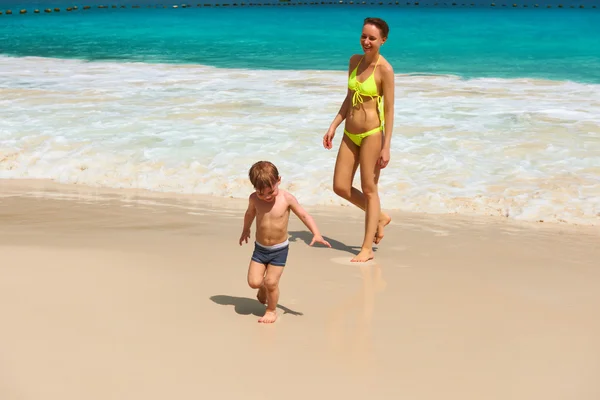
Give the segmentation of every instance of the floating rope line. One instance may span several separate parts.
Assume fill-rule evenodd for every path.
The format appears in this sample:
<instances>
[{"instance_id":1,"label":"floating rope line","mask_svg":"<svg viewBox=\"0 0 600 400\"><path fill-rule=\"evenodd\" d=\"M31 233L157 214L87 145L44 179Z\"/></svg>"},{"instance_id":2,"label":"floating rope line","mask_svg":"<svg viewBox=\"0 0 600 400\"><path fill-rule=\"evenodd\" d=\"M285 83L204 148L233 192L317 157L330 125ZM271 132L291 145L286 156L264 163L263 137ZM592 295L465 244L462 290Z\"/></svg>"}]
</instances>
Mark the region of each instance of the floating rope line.
<instances>
[{"instance_id":1,"label":"floating rope line","mask_svg":"<svg viewBox=\"0 0 600 400\"><path fill-rule=\"evenodd\" d=\"M347 0L312 2L307 2L287 0L280 0L276 3L253 3L237 2L231 3L227 2L219 3L199 3L194 7L244 7L248 6L252 7L261 6L271 7L290 6L323 5L378 5L420 7L483 7L500 8L504 7L521 8L557 8L561 9L568 8L577 8L582 9L586 8L597 9L596 5L589 6L581 5L565 5L561 4L555 5L542 4L496 3L477 3L470 2L460 3L436 2L432 4L422 4L419 2L403 2L397 1L381 2L374 2ZM161 4L144 6L146 8L170 8L174 9L185 8L193 8L195 5L183 3L185 4L177 4L165 5ZM127 9L128 5L102 5L94 6L86 5L81 8L83 12L93 8L104 9ZM61 8L56 7L54 8L46 8L42 11L47 14L61 12ZM71 6L63 9L68 12L78 11L80 6ZM7 10L0 10L0 15L13 15L13 11L9 9ZM18 15L28 14L28 9L19 9ZM138 5L130 5L130 9L139 9L144 7ZM31 11L35 14L41 14L40 9L35 9Z\"/></svg>"}]
</instances>

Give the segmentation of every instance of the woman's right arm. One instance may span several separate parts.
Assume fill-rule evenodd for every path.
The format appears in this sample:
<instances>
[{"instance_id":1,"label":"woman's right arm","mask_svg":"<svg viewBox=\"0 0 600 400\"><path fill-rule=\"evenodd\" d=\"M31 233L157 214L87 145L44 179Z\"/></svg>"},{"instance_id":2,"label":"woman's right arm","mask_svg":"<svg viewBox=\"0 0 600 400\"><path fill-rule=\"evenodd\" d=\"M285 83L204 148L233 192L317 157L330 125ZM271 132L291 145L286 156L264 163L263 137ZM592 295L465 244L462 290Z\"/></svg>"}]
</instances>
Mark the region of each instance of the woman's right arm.
<instances>
[{"instance_id":1,"label":"woman's right arm","mask_svg":"<svg viewBox=\"0 0 600 400\"><path fill-rule=\"evenodd\" d=\"M329 130L335 131L344 120L346 117L351 100L352 90L348 88L346 96L339 110L331 124ZM358 55L354 55L349 59L348 72L348 76L349 76L360 56Z\"/></svg>"},{"instance_id":2,"label":"woman's right arm","mask_svg":"<svg viewBox=\"0 0 600 400\"><path fill-rule=\"evenodd\" d=\"M352 90L348 88L346 96L338 112L334 118L323 139L325 148L330 149L332 146L332 140L335 134L335 131L344 120L346 118L350 104L352 95ZM348 72L348 76L349 76L360 56L354 54L349 61Z\"/></svg>"},{"instance_id":3,"label":"woman's right arm","mask_svg":"<svg viewBox=\"0 0 600 400\"><path fill-rule=\"evenodd\" d=\"M346 117L351 97L351 93L350 89L348 89L347 94L338 112L334 118L328 130L329 131L335 131L344 120Z\"/></svg>"}]
</instances>

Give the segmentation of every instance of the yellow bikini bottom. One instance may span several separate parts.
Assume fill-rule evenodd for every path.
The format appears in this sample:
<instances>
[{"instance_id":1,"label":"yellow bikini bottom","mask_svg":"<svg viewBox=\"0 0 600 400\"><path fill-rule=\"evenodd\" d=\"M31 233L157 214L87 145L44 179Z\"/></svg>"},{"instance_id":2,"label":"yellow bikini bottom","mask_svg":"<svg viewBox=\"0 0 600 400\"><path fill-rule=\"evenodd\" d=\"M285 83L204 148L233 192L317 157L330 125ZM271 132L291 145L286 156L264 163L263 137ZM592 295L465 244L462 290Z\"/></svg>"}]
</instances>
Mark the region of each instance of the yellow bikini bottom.
<instances>
[{"instance_id":1,"label":"yellow bikini bottom","mask_svg":"<svg viewBox=\"0 0 600 400\"><path fill-rule=\"evenodd\" d=\"M382 131L382 127L378 127L363 133L358 134L354 134L350 133L345 129L344 130L344 134L346 134L350 139L355 144L360 147L363 139L371 135Z\"/></svg>"}]
</instances>

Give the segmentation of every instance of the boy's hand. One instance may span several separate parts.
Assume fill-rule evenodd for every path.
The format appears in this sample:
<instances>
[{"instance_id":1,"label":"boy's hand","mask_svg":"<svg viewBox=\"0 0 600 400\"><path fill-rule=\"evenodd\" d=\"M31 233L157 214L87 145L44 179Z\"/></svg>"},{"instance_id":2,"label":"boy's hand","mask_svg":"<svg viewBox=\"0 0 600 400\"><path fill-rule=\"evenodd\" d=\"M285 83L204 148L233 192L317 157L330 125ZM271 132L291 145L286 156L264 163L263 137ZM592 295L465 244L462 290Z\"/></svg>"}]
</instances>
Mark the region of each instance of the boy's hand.
<instances>
[{"instance_id":1,"label":"boy's hand","mask_svg":"<svg viewBox=\"0 0 600 400\"><path fill-rule=\"evenodd\" d=\"M314 235L312 240L310 244L308 245L313 246L314 243L320 243L330 248L331 248L331 245L320 235Z\"/></svg>"},{"instance_id":2,"label":"boy's hand","mask_svg":"<svg viewBox=\"0 0 600 400\"><path fill-rule=\"evenodd\" d=\"M247 243L248 243L248 239L250 238L250 230L247 230L243 231L240 237L239 242L240 247L244 241Z\"/></svg>"}]
</instances>

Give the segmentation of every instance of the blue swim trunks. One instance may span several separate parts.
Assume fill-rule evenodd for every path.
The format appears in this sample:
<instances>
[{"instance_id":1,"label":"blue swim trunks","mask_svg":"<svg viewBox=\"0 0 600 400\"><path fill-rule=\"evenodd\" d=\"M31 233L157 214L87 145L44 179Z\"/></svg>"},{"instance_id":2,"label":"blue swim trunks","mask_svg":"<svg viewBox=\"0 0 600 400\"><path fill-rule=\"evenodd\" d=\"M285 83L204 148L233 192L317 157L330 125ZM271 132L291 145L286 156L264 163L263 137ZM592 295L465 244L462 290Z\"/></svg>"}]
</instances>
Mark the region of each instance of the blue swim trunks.
<instances>
[{"instance_id":1,"label":"blue swim trunks","mask_svg":"<svg viewBox=\"0 0 600 400\"><path fill-rule=\"evenodd\" d=\"M276 266L285 266L286 264L289 248L289 242L287 239L286 241L275 245L270 246L266 246L255 242L255 246L254 251L252 255L252 260L265 265L270 264Z\"/></svg>"}]
</instances>

